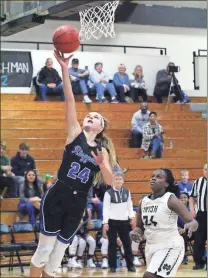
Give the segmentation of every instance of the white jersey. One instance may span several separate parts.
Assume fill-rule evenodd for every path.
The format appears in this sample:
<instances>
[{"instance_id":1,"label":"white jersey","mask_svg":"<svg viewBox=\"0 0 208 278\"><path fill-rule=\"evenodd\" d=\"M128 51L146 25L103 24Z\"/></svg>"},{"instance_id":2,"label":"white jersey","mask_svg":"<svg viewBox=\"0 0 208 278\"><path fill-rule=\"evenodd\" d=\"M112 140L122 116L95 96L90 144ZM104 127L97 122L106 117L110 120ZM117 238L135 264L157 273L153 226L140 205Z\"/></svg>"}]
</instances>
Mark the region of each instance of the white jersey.
<instances>
[{"instance_id":1,"label":"white jersey","mask_svg":"<svg viewBox=\"0 0 208 278\"><path fill-rule=\"evenodd\" d=\"M168 201L170 197L173 193L167 192L162 197L152 200L147 196L142 200L141 207L141 214L143 223L145 230L144 234L146 238L148 244L156 244L161 242L168 241L179 235L177 224L178 216L175 212L171 211L168 207Z\"/></svg>"}]
</instances>

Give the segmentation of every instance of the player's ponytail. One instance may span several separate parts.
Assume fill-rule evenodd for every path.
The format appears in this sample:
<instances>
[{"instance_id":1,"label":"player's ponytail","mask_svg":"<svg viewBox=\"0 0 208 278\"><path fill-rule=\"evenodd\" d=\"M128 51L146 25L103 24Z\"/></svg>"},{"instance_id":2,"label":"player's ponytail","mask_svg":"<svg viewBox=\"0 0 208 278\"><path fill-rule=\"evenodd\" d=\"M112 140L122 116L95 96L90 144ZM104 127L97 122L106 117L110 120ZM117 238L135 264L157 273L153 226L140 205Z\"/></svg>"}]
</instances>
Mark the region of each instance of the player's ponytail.
<instances>
[{"instance_id":1,"label":"player's ponytail","mask_svg":"<svg viewBox=\"0 0 208 278\"><path fill-rule=\"evenodd\" d=\"M166 192L170 192L176 194L178 194L179 190L178 185L174 178L172 171L166 168L164 168L160 169L165 172L167 178L166 179L166 180L169 185L166 189Z\"/></svg>"},{"instance_id":2,"label":"player's ponytail","mask_svg":"<svg viewBox=\"0 0 208 278\"><path fill-rule=\"evenodd\" d=\"M100 142L102 147L106 149L109 155L109 161L112 168L113 169L119 166L118 163L116 156L116 155L113 143L111 139L105 134L107 127L107 120L104 118L103 117L104 123L104 128L101 133L100 133L96 136L96 140ZM97 173L93 182L93 185L98 185L101 183L105 183L101 173L100 171L99 173Z\"/></svg>"}]
</instances>

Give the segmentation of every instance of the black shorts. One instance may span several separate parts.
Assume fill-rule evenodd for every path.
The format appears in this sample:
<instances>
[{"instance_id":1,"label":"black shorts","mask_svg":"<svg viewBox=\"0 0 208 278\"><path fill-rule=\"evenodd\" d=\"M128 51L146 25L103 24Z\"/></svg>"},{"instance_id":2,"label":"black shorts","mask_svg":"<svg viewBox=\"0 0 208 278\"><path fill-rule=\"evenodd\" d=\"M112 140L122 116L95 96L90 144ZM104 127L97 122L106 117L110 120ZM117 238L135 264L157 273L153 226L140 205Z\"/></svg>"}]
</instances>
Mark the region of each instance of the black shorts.
<instances>
[{"instance_id":1,"label":"black shorts","mask_svg":"<svg viewBox=\"0 0 208 278\"><path fill-rule=\"evenodd\" d=\"M73 239L76 232L79 229L87 203L87 194L83 192L79 192L74 190L70 186L65 184L58 179L49 189L45 194L41 202L40 213L40 232L45 235L52 236L57 236L60 241L64 243L70 243Z\"/></svg>"}]
</instances>

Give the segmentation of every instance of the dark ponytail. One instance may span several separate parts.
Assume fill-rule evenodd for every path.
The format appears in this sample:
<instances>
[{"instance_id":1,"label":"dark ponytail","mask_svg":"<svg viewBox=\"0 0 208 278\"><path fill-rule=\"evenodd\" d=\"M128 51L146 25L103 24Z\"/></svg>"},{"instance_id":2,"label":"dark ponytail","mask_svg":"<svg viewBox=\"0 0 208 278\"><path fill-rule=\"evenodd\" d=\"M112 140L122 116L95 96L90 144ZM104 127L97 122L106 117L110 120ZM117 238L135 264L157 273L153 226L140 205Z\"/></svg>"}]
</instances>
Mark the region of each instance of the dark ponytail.
<instances>
[{"instance_id":1,"label":"dark ponytail","mask_svg":"<svg viewBox=\"0 0 208 278\"><path fill-rule=\"evenodd\" d=\"M161 168L163 169L159 169L165 172L166 176L166 180L169 185L168 186L166 189L166 192L170 192L175 194L178 195L179 190L178 185L174 178L172 171L166 168Z\"/></svg>"}]
</instances>

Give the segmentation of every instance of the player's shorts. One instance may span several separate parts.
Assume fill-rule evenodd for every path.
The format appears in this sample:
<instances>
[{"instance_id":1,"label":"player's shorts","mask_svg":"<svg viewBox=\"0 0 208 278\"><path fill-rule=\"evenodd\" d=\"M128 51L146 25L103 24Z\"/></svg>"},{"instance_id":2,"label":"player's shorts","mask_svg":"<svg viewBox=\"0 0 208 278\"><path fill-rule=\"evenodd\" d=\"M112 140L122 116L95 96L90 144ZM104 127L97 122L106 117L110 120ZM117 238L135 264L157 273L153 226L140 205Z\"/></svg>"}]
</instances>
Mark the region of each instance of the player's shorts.
<instances>
[{"instance_id":1,"label":"player's shorts","mask_svg":"<svg viewBox=\"0 0 208 278\"><path fill-rule=\"evenodd\" d=\"M145 248L145 251L147 267L146 271L162 277L175 277L177 271L184 257L184 241L182 237L181 236L177 236L172 240L171 238L169 242L160 243L156 244L147 244Z\"/></svg>"},{"instance_id":2,"label":"player's shorts","mask_svg":"<svg viewBox=\"0 0 208 278\"><path fill-rule=\"evenodd\" d=\"M58 179L49 189L45 194L41 201L40 214L40 232L45 235L52 236L57 236L60 241L64 243L70 243L80 226L87 203L87 194L84 192L80 192L73 190L70 186L65 184Z\"/></svg>"}]
</instances>

